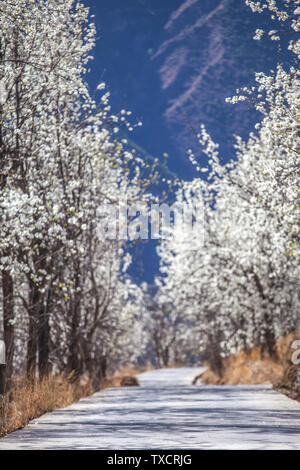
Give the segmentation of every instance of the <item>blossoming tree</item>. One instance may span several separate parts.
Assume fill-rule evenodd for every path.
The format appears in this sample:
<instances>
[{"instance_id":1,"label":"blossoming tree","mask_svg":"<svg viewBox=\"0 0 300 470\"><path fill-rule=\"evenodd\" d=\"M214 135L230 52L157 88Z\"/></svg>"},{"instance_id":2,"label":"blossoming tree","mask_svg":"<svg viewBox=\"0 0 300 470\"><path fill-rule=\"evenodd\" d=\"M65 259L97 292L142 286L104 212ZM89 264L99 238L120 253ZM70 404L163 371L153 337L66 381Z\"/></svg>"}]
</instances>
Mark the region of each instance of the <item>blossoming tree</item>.
<instances>
[{"instance_id":1,"label":"blossoming tree","mask_svg":"<svg viewBox=\"0 0 300 470\"><path fill-rule=\"evenodd\" d=\"M96 379L102 379L111 358L125 346L124 333L135 330L135 324L138 320L138 292L126 274L126 267L130 262L124 243L117 239L107 240L98 229L99 220L98 209L106 204L117 207L126 198L129 206L137 200L148 200L145 191L147 183L141 175L142 162L128 151L125 143L118 139L118 124L132 129L126 118L128 113L123 110L118 116L111 113L108 94L103 83L98 86L99 100L92 99L85 78L91 51L95 42L95 25L90 21L88 9L78 0L9 0L0 4L0 232L1 310L4 320L4 336L7 353L6 368L2 367L2 392L4 387L4 378L9 383L14 368L25 370L28 376L35 376L37 368L40 376L52 370L70 369L79 374L87 372ZM132 340L130 357L134 358L141 344L135 349Z\"/></svg>"},{"instance_id":2,"label":"blossoming tree","mask_svg":"<svg viewBox=\"0 0 300 470\"><path fill-rule=\"evenodd\" d=\"M198 335L198 341L203 357L208 359L216 372L221 373L221 357L258 344L270 353L275 354L275 344L278 337L299 327L299 179L300 121L300 41L298 37L300 29L300 2L296 0L282 1L268 0L264 2L245 1L256 12L269 12L272 20L279 27L266 32L258 29L255 34L255 40L267 35L272 40L280 40L281 31L290 33L289 49L293 59L293 66L286 67L282 64L268 74L256 73L257 86L240 90L237 96L227 100L234 103L243 100L249 100L262 114L262 118L245 143L240 137L236 141L236 158L225 165L221 164L217 146L203 127L197 137L208 160L205 166L191 154L191 159L200 171L209 175L205 180L200 177L189 183L181 184L191 205L196 198L203 201L205 234L203 244L187 236L185 245L180 237L164 242L159 252L161 259L161 269L165 276L160 281L162 294L169 297L175 314L182 313L193 326L194 335Z\"/></svg>"}]
</instances>

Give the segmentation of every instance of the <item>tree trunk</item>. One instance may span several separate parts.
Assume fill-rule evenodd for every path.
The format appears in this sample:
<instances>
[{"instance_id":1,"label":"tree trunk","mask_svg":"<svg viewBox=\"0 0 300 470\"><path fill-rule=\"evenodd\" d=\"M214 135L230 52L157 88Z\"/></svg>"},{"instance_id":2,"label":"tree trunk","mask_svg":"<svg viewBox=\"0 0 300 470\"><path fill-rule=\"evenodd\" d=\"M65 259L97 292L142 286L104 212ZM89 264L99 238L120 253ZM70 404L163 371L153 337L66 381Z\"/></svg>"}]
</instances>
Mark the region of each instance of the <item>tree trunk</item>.
<instances>
[{"instance_id":1,"label":"tree trunk","mask_svg":"<svg viewBox=\"0 0 300 470\"><path fill-rule=\"evenodd\" d=\"M14 289L12 276L8 272L4 270L2 273L2 280L3 302L3 317L4 335L4 339L6 350L6 364L1 366L2 372L2 387L6 390L10 388L11 380L13 372L14 339L14 326L13 322L14 318Z\"/></svg>"},{"instance_id":2,"label":"tree trunk","mask_svg":"<svg viewBox=\"0 0 300 470\"><path fill-rule=\"evenodd\" d=\"M215 372L220 379L222 377L223 369L224 368L222 359L221 352L220 344L222 339L222 335L220 333L216 333L216 335L210 334L208 337L208 345L204 355L204 359L208 361L211 368L213 372Z\"/></svg>"},{"instance_id":3,"label":"tree trunk","mask_svg":"<svg viewBox=\"0 0 300 470\"><path fill-rule=\"evenodd\" d=\"M276 360L278 359L278 355L276 345L276 340L274 332L272 326L269 326L266 331L265 334L265 344L263 344L262 351L264 353L266 352L269 356Z\"/></svg>"},{"instance_id":4,"label":"tree trunk","mask_svg":"<svg viewBox=\"0 0 300 470\"><path fill-rule=\"evenodd\" d=\"M80 315L80 310L81 296L77 290L80 285L80 281L79 266L75 262L74 270L75 274L74 287L74 296L71 303L72 324L68 363L68 371L75 373L74 378L78 376L82 373L82 365L80 359L80 349L79 345L80 337L79 331Z\"/></svg>"},{"instance_id":5,"label":"tree trunk","mask_svg":"<svg viewBox=\"0 0 300 470\"><path fill-rule=\"evenodd\" d=\"M0 364L0 396L4 394L5 393L6 385L6 365L4 364Z\"/></svg>"},{"instance_id":6,"label":"tree trunk","mask_svg":"<svg viewBox=\"0 0 300 470\"><path fill-rule=\"evenodd\" d=\"M39 320L38 343L38 359L39 373L39 377L42 377L46 375L50 372L49 356L50 348L49 349L50 341L50 334L49 317L48 313L42 308L40 308L39 315Z\"/></svg>"},{"instance_id":7,"label":"tree trunk","mask_svg":"<svg viewBox=\"0 0 300 470\"><path fill-rule=\"evenodd\" d=\"M39 378L49 374L51 368L49 360L50 350L50 335L49 314L51 307L51 287L48 292L47 301L46 305L44 307L40 302L39 315L39 322L38 341L39 359L38 363L39 369Z\"/></svg>"},{"instance_id":8,"label":"tree trunk","mask_svg":"<svg viewBox=\"0 0 300 470\"><path fill-rule=\"evenodd\" d=\"M35 283L30 279L29 282L29 329L28 333L27 354L27 365L26 372L28 377L34 378L36 375L37 351L38 351L38 333L40 301L40 293Z\"/></svg>"}]
</instances>

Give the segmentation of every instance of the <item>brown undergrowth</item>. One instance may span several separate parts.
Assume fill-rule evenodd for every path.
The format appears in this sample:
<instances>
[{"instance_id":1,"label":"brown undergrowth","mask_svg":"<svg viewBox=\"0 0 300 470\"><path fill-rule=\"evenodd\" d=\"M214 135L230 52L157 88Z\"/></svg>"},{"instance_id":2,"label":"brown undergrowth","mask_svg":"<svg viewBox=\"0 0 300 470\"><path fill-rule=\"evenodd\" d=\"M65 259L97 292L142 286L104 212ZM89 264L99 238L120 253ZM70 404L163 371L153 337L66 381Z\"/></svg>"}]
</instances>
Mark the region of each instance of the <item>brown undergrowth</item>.
<instances>
[{"instance_id":1,"label":"brown undergrowth","mask_svg":"<svg viewBox=\"0 0 300 470\"><path fill-rule=\"evenodd\" d=\"M262 347L257 347L247 350L240 351L238 354L227 357L222 360L223 369L220 376L210 369L209 364L205 364L208 368L201 376L201 382L207 384L219 385L258 384L270 384L276 389L295 399L300 399L300 388L299 383L300 365L293 364L292 360L292 356L295 350L291 347L295 340L300 338L300 330L286 335L278 340L276 347L276 354L271 356L264 352Z\"/></svg>"},{"instance_id":2,"label":"brown undergrowth","mask_svg":"<svg viewBox=\"0 0 300 470\"><path fill-rule=\"evenodd\" d=\"M139 385L136 378L137 370L127 368L100 382L97 390L93 390L89 377L83 376L76 380L74 378L74 374L69 374L49 375L41 379L30 380L23 378L19 378L15 379L10 391L4 396L0 402L0 437L28 425L29 421L38 417L44 414L69 405L100 390L110 387L132 385Z\"/></svg>"}]
</instances>

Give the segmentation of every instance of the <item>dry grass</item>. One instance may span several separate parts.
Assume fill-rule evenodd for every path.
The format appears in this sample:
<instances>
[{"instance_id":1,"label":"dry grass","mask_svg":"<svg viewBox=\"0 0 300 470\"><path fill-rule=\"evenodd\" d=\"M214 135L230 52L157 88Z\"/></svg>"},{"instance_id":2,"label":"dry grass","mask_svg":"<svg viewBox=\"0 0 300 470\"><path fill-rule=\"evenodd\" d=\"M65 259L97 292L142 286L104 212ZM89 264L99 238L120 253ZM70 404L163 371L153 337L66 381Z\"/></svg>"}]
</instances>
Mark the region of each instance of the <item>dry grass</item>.
<instances>
[{"instance_id":1,"label":"dry grass","mask_svg":"<svg viewBox=\"0 0 300 470\"><path fill-rule=\"evenodd\" d=\"M50 375L40 380L38 379L32 380L21 378L16 379L10 392L5 395L0 404L0 437L17 429L24 427L31 420L38 417L47 412L63 407L67 406L81 398L87 396L92 392L90 383L86 383L83 387L78 381L74 381L72 375L61 374L56 376Z\"/></svg>"},{"instance_id":2,"label":"dry grass","mask_svg":"<svg viewBox=\"0 0 300 470\"><path fill-rule=\"evenodd\" d=\"M221 377L214 373L210 368L201 375L201 381L207 384L226 384L230 385L245 384L270 384L279 389L286 387L287 389L293 386L292 368L294 372L294 367L291 363L291 355L293 351L291 345L295 338L300 338L300 332L288 334L284 337L279 339L277 343L277 357L271 357L263 353L261 347L251 348L253 349L242 351L235 355L223 359L223 372Z\"/></svg>"},{"instance_id":3,"label":"dry grass","mask_svg":"<svg viewBox=\"0 0 300 470\"><path fill-rule=\"evenodd\" d=\"M283 373L283 366L269 357L262 357L261 354L260 348L254 348L248 351L243 351L236 355L223 359L223 372L221 378L219 376L209 369L201 376L201 380L209 384L226 384L230 385L245 384L253 384L272 383L280 379Z\"/></svg>"},{"instance_id":4,"label":"dry grass","mask_svg":"<svg viewBox=\"0 0 300 470\"><path fill-rule=\"evenodd\" d=\"M0 437L25 426L32 420L44 414L69 405L77 401L94 393L89 378L83 375L79 380L74 380L73 374L61 374L59 375L50 375L42 379L31 380L22 378L16 379L10 392L5 395L0 403ZM138 385L137 379L134 378L138 371L131 369L125 369L111 377L101 382L98 390L115 386L129 385L125 379L129 377L131 382L137 381L133 385Z\"/></svg>"}]
</instances>

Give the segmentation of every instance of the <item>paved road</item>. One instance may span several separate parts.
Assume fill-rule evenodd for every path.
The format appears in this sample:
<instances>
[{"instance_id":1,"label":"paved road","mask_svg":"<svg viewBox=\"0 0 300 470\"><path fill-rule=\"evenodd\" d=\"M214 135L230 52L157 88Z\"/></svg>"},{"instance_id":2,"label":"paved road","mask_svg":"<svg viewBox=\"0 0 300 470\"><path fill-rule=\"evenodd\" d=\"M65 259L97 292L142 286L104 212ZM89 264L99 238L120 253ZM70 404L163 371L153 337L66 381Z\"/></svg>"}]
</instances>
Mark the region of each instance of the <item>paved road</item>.
<instances>
[{"instance_id":1,"label":"paved road","mask_svg":"<svg viewBox=\"0 0 300 470\"><path fill-rule=\"evenodd\" d=\"M300 449L300 403L294 401L266 386L191 386L192 379L201 371L197 369L181 368L152 371L139 375L140 387L113 388L105 390L66 408L45 415L31 422L25 429L15 432L0 440L0 449L198 449Z\"/></svg>"}]
</instances>

